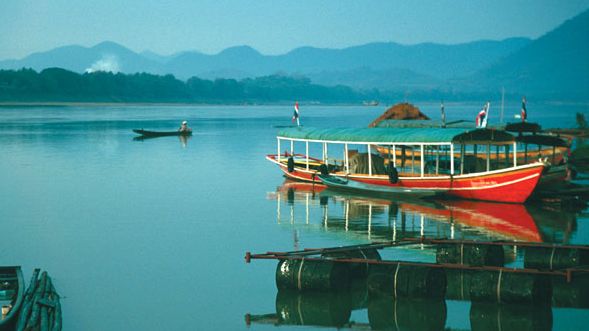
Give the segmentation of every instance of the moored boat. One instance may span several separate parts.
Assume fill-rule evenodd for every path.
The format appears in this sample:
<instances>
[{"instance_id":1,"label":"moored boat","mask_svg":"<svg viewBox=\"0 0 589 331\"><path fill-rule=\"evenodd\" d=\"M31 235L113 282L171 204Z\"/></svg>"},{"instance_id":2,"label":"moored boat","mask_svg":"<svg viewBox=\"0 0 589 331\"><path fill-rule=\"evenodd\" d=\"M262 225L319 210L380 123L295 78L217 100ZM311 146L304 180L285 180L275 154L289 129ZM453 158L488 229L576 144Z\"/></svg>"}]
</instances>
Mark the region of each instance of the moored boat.
<instances>
[{"instance_id":1,"label":"moored boat","mask_svg":"<svg viewBox=\"0 0 589 331\"><path fill-rule=\"evenodd\" d=\"M0 330L13 330L15 326L17 319L23 300L25 288L23 276L20 266L6 266L4 267L0 267L0 301L1 307Z\"/></svg>"},{"instance_id":2,"label":"moored boat","mask_svg":"<svg viewBox=\"0 0 589 331\"><path fill-rule=\"evenodd\" d=\"M321 182L330 187L349 190L399 194L404 193L416 195L443 194L467 199L516 203L523 203L535 189L545 164L540 162L522 165L517 165L517 158L509 154L510 147L515 148L516 141L514 136L502 130L453 128L402 128L393 130L380 128L362 129L333 129L292 128L281 130L278 135L278 154L267 155L267 159L278 165L287 178L308 181ZM486 158L472 160L467 157L473 145L485 146ZM343 151L339 151L340 159L328 157L328 145L343 145ZM310 158L309 153L310 144L320 144L322 152L322 158ZM497 146L497 151L503 147L506 157L491 162L491 146ZM395 152L399 149L419 150L419 154L399 158ZM371 152L376 150L376 146L384 147L391 151L386 158ZM294 150L295 144L305 143L305 154L296 154ZM281 144L282 140L290 142L290 152L281 153ZM365 148L367 152L359 152L359 149L349 149L353 147Z\"/></svg>"}]
</instances>

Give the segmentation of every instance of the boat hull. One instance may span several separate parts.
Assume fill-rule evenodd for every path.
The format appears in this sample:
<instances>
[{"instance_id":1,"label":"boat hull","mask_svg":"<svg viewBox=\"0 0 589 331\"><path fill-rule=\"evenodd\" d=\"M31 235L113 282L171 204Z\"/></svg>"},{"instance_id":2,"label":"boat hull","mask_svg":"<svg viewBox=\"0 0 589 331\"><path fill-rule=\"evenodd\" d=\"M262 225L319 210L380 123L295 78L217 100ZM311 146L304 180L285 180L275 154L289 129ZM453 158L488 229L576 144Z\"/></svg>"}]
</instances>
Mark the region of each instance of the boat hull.
<instances>
[{"instance_id":1,"label":"boat hull","mask_svg":"<svg viewBox=\"0 0 589 331\"><path fill-rule=\"evenodd\" d=\"M388 176L348 176L342 181L337 182L322 180L325 185L342 189L346 188L350 190L367 191L382 193L390 192L396 194L404 193L418 195L442 194L465 199L513 203L524 203L534 190L544 168L543 164L535 164L481 174L472 174L456 176L449 176L433 178L421 177L400 178L398 182L393 184L389 182ZM338 174L333 175L342 178ZM325 178L319 176L320 180Z\"/></svg>"},{"instance_id":2,"label":"boat hull","mask_svg":"<svg viewBox=\"0 0 589 331\"><path fill-rule=\"evenodd\" d=\"M192 131L152 131L140 129L133 129L133 132L146 137L154 137L175 136L188 136L192 135Z\"/></svg>"},{"instance_id":3,"label":"boat hull","mask_svg":"<svg viewBox=\"0 0 589 331\"><path fill-rule=\"evenodd\" d=\"M400 177L398 183L390 183L388 175L348 175L342 172L336 172L322 178L317 170L296 166L289 171L285 157L278 161L275 155L268 155L266 158L280 167L286 177L295 180L310 182L321 182L327 186L345 190L382 193L424 195L443 194L464 199L512 203L524 203L535 189L545 167L543 163L536 163L487 172L452 176L420 177ZM336 177L343 180L329 180L330 177Z\"/></svg>"},{"instance_id":4,"label":"boat hull","mask_svg":"<svg viewBox=\"0 0 589 331\"><path fill-rule=\"evenodd\" d=\"M0 295L0 299L2 302L9 301L12 306L11 310L0 321L0 331L9 330L14 330L22 304L25 290L25 286L22 272L20 267L16 266L12 267L0 267L0 292L5 295ZM11 296L6 296L6 292L13 293Z\"/></svg>"}]
</instances>

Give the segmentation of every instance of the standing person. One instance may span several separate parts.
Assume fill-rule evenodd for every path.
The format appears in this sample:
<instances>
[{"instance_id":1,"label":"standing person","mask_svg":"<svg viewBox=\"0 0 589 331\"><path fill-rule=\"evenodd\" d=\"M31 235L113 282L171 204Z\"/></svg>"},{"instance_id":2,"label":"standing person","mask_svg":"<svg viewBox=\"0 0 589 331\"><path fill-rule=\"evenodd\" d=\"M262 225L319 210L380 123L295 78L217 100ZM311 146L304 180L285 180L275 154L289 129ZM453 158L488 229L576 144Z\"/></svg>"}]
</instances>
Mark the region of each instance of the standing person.
<instances>
[{"instance_id":1,"label":"standing person","mask_svg":"<svg viewBox=\"0 0 589 331\"><path fill-rule=\"evenodd\" d=\"M187 126L187 121L183 121L179 129L178 130L178 131L183 132L190 132L193 130Z\"/></svg>"}]
</instances>

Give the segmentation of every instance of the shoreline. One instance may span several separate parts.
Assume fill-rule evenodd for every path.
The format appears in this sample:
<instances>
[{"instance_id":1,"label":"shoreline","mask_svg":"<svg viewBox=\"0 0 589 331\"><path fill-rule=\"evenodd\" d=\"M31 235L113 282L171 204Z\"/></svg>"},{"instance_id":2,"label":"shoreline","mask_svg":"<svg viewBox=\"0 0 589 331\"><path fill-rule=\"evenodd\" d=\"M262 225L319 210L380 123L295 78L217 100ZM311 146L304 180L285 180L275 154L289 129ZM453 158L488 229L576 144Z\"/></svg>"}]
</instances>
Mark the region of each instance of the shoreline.
<instances>
[{"instance_id":1,"label":"shoreline","mask_svg":"<svg viewBox=\"0 0 589 331\"><path fill-rule=\"evenodd\" d=\"M5 107L97 107L104 106L108 107L121 106L165 106L170 107L176 106L180 107L193 106L291 106L295 101L268 102L266 103L245 102L239 103L198 103L176 102L68 102L70 101L33 102L1 101L0 108ZM390 107L398 103L408 101L400 101L392 103L384 103L377 105L365 105L361 103L320 103L315 101L305 102L298 101L300 104L308 106L357 106L369 108ZM589 107L589 101L565 101L547 100L545 101L539 100L535 103L550 105L571 106L582 106ZM445 105L458 104L480 104L475 100L466 100L462 101L446 101ZM424 100L414 100L409 102L412 104L438 104L440 101Z\"/></svg>"}]
</instances>

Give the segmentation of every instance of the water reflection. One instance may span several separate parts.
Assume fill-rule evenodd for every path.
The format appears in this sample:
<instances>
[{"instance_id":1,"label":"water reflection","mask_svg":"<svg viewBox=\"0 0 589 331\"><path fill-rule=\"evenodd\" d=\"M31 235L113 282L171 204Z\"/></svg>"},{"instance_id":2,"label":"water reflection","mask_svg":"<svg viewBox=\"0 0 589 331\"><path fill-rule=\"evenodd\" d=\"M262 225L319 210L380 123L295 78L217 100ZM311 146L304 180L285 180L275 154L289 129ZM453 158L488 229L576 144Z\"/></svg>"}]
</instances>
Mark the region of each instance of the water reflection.
<instances>
[{"instance_id":1,"label":"water reflection","mask_svg":"<svg viewBox=\"0 0 589 331\"><path fill-rule=\"evenodd\" d=\"M276 326L287 325L342 328L365 330L443 330L446 323L447 312L445 300L413 299L396 299L387 296L369 295L365 287L360 286L349 291L325 292L301 292L286 290L281 290L277 292L275 303L276 313L254 315L246 314L246 324L271 324ZM367 316L367 322L354 320L359 316L352 317L352 312L356 310Z\"/></svg>"},{"instance_id":2,"label":"water reflection","mask_svg":"<svg viewBox=\"0 0 589 331\"><path fill-rule=\"evenodd\" d=\"M445 300L415 299L404 299L380 296L371 298L368 307L368 316L370 325L372 330L443 330L446 323L447 311Z\"/></svg>"},{"instance_id":3,"label":"water reflection","mask_svg":"<svg viewBox=\"0 0 589 331\"><path fill-rule=\"evenodd\" d=\"M268 324L279 325L298 325L313 326L334 327L341 328L350 327L350 317L354 306L358 304L355 300L364 297L361 295L354 297L353 292L329 292L325 293L317 292L301 292L286 290L282 290L277 293L275 303L276 309L276 313L260 315L246 315L246 323Z\"/></svg>"},{"instance_id":4,"label":"water reflection","mask_svg":"<svg viewBox=\"0 0 589 331\"><path fill-rule=\"evenodd\" d=\"M509 305L478 303L472 303L470 311L470 322L472 330L512 330L525 331L530 330L547 331L552 330L552 307L544 305L537 306L517 305Z\"/></svg>"},{"instance_id":5,"label":"water reflection","mask_svg":"<svg viewBox=\"0 0 589 331\"><path fill-rule=\"evenodd\" d=\"M340 231L358 239L377 240L396 240L409 237L430 237L458 239L503 240L567 243L576 229L576 218L574 213L549 210L540 205L505 204L463 200L429 200L405 198L401 199L371 195L360 195L340 192L328 189L324 185L296 182L286 180L276 191L268 194L268 199L276 199L277 219L278 224L290 224L296 227L306 225L326 231ZM295 231L296 239L298 243L298 235Z\"/></svg>"},{"instance_id":6,"label":"water reflection","mask_svg":"<svg viewBox=\"0 0 589 331\"><path fill-rule=\"evenodd\" d=\"M133 141L142 141L154 139L163 138L170 138L170 136L147 136L141 135L133 138ZM193 136L180 135L179 136L175 136L179 141L182 147L186 147L188 143L188 142L192 137Z\"/></svg>"}]
</instances>

